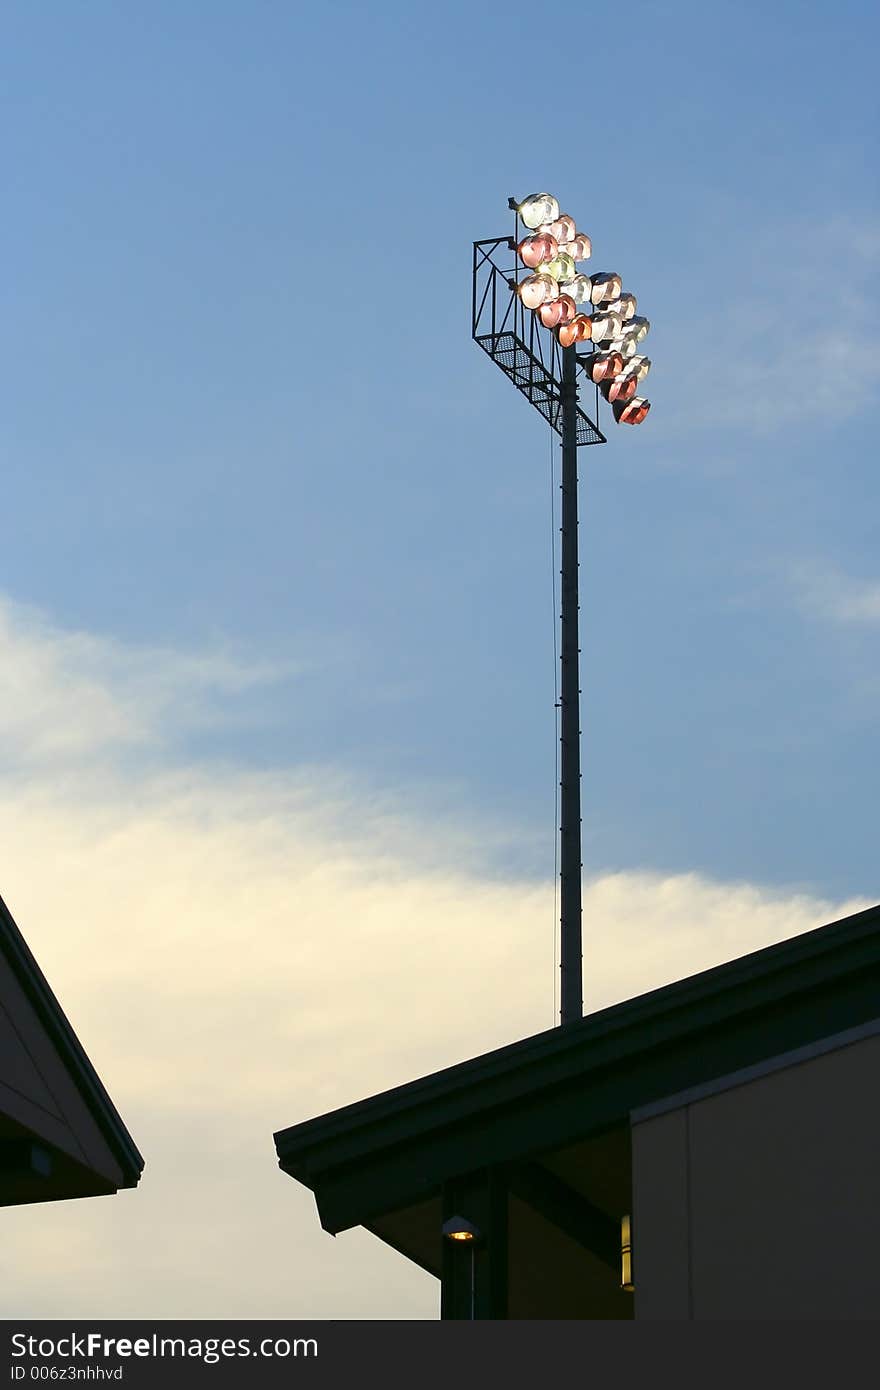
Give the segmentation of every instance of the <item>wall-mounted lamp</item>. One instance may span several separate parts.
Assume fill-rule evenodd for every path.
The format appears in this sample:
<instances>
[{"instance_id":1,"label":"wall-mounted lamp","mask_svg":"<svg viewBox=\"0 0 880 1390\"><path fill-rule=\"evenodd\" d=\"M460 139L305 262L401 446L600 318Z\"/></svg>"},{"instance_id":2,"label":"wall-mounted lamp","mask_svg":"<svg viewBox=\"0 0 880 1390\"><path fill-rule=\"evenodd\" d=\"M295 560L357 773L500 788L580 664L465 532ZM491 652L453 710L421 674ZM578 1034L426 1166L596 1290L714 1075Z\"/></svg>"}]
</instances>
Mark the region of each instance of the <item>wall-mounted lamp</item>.
<instances>
[{"instance_id":1,"label":"wall-mounted lamp","mask_svg":"<svg viewBox=\"0 0 880 1390\"><path fill-rule=\"evenodd\" d=\"M634 1292L632 1262L631 1216L627 1214L621 1217L621 1288L625 1291Z\"/></svg>"},{"instance_id":2,"label":"wall-mounted lamp","mask_svg":"<svg viewBox=\"0 0 880 1390\"><path fill-rule=\"evenodd\" d=\"M470 1249L469 1268L469 1294L468 1303L470 1320L475 1318L476 1285L475 1272L476 1268L475 1253L482 1234L477 1226L466 1218L454 1214L445 1221L442 1226L443 1237L463 1249ZM460 1264L460 1256L454 1256L454 1264Z\"/></svg>"},{"instance_id":3,"label":"wall-mounted lamp","mask_svg":"<svg viewBox=\"0 0 880 1390\"><path fill-rule=\"evenodd\" d=\"M460 1216L452 1216L443 1223L442 1230L443 1236L451 1240L461 1242L473 1242L479 1239L481 1232L473 1223Z\"/></svg>"}]
</instances>

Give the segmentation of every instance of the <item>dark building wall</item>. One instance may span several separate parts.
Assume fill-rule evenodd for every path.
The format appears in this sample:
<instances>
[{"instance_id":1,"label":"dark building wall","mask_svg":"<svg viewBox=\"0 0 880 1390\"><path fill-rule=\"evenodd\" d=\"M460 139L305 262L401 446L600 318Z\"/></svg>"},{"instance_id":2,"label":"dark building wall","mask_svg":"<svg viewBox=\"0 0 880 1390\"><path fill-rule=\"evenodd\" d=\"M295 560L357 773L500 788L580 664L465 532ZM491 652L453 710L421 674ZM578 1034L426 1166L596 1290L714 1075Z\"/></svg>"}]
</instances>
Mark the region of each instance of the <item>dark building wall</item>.
<instances>
[{"instance_id":1,"label":"dark building wall","mask_svg":"<svg viewBox=\"0 0 880 1390\"><path fill-rule=\"evenodd\" d=\"M636 1318L649 1320L876 1319L880 1308L880 1269L876 1257L880 1233L877 1179L880 1172L880 1022L751 1070L633 1115L633 1227Z\"/></svg>"},{"instance_id":2,"label":"dark building wall","mask_svg":"<svg viewBox=\"0 0 880 1390\"><path fill-rule=\"evenodd\" d=\"M94 1175L95 1182L110 1191L124 1184L126 1177L83 1099L64 1062L7 961L0 954L0 1147L24 1137L49 1146L60 1156L67 1156L83 1171ZM18 1189L6 1191L7 1186L19 1181L4 1173L4 1164L0 1160L0 1202L24 1199ZM66 1188L56 1193L51 1182L44 1184L47 1196L68 1195Z\"/></svg>"}]
</instances>

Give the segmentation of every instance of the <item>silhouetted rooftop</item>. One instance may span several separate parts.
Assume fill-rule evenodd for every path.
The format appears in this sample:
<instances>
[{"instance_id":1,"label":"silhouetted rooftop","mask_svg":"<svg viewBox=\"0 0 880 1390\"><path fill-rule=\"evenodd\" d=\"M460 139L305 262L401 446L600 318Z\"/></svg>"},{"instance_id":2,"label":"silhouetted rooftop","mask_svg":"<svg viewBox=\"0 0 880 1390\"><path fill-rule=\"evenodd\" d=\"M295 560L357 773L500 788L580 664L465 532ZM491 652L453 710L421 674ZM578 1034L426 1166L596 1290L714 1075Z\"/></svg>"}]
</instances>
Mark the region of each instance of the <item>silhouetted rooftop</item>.
<instances>
[{"instance_id":1,"label":"silhouetted rooftop","mask_svg":"<svg viewBox=\"0 0 880 1390\"><path fill-rule=\"evenodd\" d=\"M0 898L0 1205L112 1193L137 1184L145 1163L5 904Z\"/></svg>"},{"instance_id":2,"label":"silhouetted rooftop","mask_svg":"<svg viewBox=\"0 0 880 1390\"><path fill-rule=\"evenodd\" d=\"M627 1151L631 1111L840 1033L880 1017L880 905L584 1017L581 1021L544 1032L275 1133L280 1167L315 1192L322 1225L333 1233L361 1224L435 1274L439 1274L441 1189L459 1174L503 1164L521 1186L563 1177L572 1192L610 1210L629 1210L625 1195L577 1190L589 1147L591 1172L629 1174Z\"/></svg>"}]
</instances>

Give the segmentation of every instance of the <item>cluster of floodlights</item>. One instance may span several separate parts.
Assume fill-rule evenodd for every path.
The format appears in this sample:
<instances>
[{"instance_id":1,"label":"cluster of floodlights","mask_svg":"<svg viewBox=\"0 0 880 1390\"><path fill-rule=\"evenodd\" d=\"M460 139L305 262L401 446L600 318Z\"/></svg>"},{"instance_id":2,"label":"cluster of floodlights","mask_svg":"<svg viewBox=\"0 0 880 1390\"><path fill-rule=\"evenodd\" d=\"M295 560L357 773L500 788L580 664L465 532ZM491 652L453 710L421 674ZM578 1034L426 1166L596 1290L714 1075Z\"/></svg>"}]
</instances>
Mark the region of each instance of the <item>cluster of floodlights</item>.
<instances>
[{"instance_id":1,"label":"cluster of floodlights","mask_svg":"<svg viewBox=\"0 0 880 1390\"><path fill-rule=\"evenodd\" d=\"M570 347L581 341L594 343L594 351L578 357L585 371L611 405L617 423L640 424L650 410L650 402L636 393L651 367L650 360L636 351L651 327L647 319L636 315L636 296L623 290L620 275L603 271L589 275L578 272L577 265L591 257L591 238L578 232L573 218L560 212L558 201L550 194L538 193L513 206L528 233L515 248L521 261L531 273L515 285L523 306L535 313L544 327L553 331L562 347Z\"/></svg>"}]
</instances>

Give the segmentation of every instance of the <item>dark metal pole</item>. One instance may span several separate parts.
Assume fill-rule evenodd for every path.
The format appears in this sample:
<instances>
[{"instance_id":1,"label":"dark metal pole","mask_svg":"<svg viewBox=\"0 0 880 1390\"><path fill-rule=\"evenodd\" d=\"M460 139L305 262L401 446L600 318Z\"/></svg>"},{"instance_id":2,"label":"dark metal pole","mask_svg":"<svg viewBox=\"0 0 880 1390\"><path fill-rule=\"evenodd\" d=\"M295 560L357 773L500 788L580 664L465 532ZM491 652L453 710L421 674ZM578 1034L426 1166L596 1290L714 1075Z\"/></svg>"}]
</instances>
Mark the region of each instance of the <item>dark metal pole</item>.
<instances>
[{"instance_id":1,"label":"dark metal pole","mask_svg":"<svg viewBox=\"0 0 880 1390\"><path fill-rule=\"evenodd\" d=\"M454 1178L443 1185L442 1200L443 1218L454 1215L463 1216L477 1227L480 1234L475 1242L460 1242L443 1238L441 1273L441 1320L502 1320L508 1318L508 1209L509 1205L507 1173L498 1165Z\"/></svg>"},{"instance_id":2,"label":"dark metal pole","mask_svg":"<svg viewBox=\"0 0 880 1390\"><path fill-rule=\"evenodd\" d=\"M561 918L561 998L560 1021L562 1025L581 1019L583 1012L582 979L582 929L579 684L578 584L577 411L576 350L574 346L562 349L561 610L561 786L560 809Z\"/></svg>"}]
</instances>

